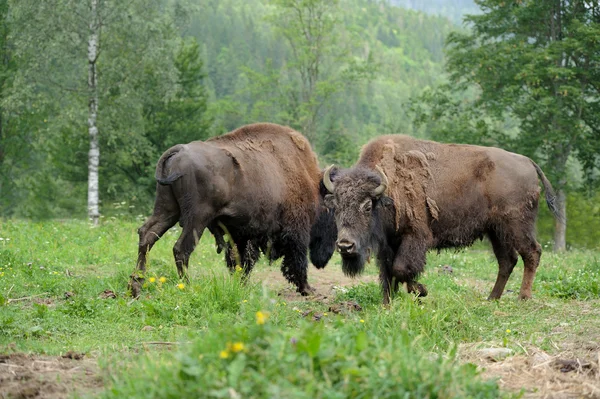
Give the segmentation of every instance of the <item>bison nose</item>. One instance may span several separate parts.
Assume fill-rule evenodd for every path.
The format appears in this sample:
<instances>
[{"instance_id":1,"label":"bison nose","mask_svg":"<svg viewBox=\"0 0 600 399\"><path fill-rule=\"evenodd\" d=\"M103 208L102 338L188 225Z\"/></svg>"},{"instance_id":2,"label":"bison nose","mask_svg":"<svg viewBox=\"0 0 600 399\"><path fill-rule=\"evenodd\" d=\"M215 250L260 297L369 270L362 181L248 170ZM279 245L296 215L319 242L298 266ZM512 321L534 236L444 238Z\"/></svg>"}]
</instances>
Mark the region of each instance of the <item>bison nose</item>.
<instances>
[{"instance_id":1,"label":"bison nose","mask_svg":"<svg viewBox=\"0 0 600 399\"><path fill-rule=\"evenodd\" d=\"M346 239L342 239L337 241L337 248L339 253L342 254L352 254L354 253L356 248L355 243L350 241Z\"/></svg>"}]
</instances>

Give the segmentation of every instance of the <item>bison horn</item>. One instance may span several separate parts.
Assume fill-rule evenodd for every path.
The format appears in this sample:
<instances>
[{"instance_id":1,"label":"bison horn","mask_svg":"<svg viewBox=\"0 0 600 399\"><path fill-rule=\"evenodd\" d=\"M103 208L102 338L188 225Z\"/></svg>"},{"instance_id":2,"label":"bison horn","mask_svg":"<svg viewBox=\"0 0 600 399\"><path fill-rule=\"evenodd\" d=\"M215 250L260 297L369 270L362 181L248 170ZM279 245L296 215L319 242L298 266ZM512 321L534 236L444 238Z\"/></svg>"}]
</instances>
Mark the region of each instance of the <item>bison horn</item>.
<instances>
[{"instance_id":1,"label":"bison horn","mask_svg":"<svg viewBox=\"0 0 600 399\"><path fill-rule=\"evenodd\" d=\"M334 167L334 163L328 167L326 169L323 176L323 182L325 186L330 193L334 193L334 186L330 178L330 173L333 167Z\"/></svg>"},{"instance_id":2,"label":"bison horn","mask_svg":"<svg viewBox=\"0 0 600 399\"><path fill-rule=\"evenodd\" d=\"M376 164L376 168L381 177L381 183L378 187L373 190L372 195L375 197L379 197L386 189L388 185L388 180L384 172L380 166Z\"/></svg>"}]
</instances>

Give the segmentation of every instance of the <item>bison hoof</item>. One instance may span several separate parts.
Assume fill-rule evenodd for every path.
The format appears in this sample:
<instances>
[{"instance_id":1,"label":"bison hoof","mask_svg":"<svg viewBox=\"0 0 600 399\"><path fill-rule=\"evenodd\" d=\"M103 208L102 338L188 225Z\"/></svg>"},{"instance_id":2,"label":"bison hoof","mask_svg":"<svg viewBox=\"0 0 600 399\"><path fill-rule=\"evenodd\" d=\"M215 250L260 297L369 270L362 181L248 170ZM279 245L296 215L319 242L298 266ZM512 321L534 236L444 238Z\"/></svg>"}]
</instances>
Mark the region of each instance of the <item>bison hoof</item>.
<instances>
[{"instance_id":1,"label":"bison hoof","mask_svg":"<svg viewBox=\"0 0 600 399\"><path fill-rule=\"evenodd\" d=\"M132 297L135 299L139 298L139 297L141 293L142 286L144 282L144 279L140 278L132 278L129 283L128 289L130 292Z\"/></svg>"},{"instance_id":2,"label":"bison hoof","mask_svg":"<svg viewBox=\"0 0 600 399\"><path fill-rule=\"evenodd\" d=\"M419 283L415 283L408 286L408 292L416 294L417 297L424 297L428 295L428 292L426 288L423 284Z\"/></svg>"},{"instance_id":3,"label":"bison hoof","mask_svg":"<svg viewBox=\"0 0 600 399\"><path fill-rule=\"evenodd\" d=\"M304 288L298 288L297 292L298 291L302 296L307 296L314 295L316 292L316 290L307 284Z\"/></svg>"}]
</instances>

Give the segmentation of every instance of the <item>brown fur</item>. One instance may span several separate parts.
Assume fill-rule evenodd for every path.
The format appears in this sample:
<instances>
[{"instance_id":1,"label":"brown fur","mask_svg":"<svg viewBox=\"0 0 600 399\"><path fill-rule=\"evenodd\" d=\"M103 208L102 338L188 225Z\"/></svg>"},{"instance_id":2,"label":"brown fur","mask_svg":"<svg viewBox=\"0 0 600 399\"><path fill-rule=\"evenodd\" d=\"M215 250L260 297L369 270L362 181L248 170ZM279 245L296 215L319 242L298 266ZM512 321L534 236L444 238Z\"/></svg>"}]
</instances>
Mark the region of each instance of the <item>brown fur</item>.
<instances>
[{"instance_id":1,"label":"brown fur","mask_svg":"<svg viewBox=\"0 0 600 399\"><path fill-rule=\"evenodd\" d=\"M319 208L319 183L321 174L316 157L307 140L299 133L288 127L264 123L244 126L227 134L207 140L176 146L166 151L157 164L156 176L158 181L154 213L139 230L140 235L138 261L131 283L134 296L138 296L144 272L147 253L158 239L178 221L184 229L173 250L179 276L186 276L189 257L206 227L215 235L219 250L226 249L225 257L229 267L234 268L238 257L245 271L249 273L261 250L270 254L271 260L283 256L282 272L304 295L311 290L307 282L307 262L306 255L309 242L311 225L315 222ZM224 237L229 232L237 248L237 255Z\"/></svg>"},{"instance_id":2,"label":"brown fur","mask_svg":"<svg viewBox=\"0 0 600 399\"><path fill-rule=\"evenodd\" d=\"M540 190L538 176L543 182L548 204L555 216L560 217L554 206L552 188L540 168L528 158L496 148L453 144L443 144L402 135L392 135L375 138L362 149L360 158L354 168L339 172L334 182L335 207L338 239L346 247L351 243L378 246L382 281L385 301L389 300L391 281L407 282L409 288L417 286L415 280L424 268L426 250L470 246L476 239L489 236L500 266L498 278L489 298L499 299L519 253L526 264L520 295L523 299L531 297L531 287L541 252L541 247L535 238L535 224ZM377 207L379 198L372 198L375 203L372 215L362 214L358 208L381 181L373 175L377 165L382 168L389 182L383 197L390 197L394 206ZM346 258L354 258L349 265L356 262L355 253ZM364 248L357 248L357 255L361 255ZM375 213L382 220L373 221ZM364 235L374 235L370 242ZM358 271L363 266L355 265Z\"/></svg>"}]
</instances>

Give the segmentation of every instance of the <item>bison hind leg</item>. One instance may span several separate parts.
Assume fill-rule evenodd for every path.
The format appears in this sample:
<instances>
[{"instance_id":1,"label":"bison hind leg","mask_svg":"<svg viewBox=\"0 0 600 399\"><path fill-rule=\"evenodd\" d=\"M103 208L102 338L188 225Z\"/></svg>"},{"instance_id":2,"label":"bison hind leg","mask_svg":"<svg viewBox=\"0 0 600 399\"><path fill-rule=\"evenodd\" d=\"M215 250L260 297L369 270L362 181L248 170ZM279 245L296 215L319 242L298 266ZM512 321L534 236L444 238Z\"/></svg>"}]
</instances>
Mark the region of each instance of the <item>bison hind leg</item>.
<instances>
[{"instance_id":1,"label":"bison hind leg","mask_svg":"<svg viewBox=\"0 0 600 399\"><path fill-rule=\"evenodd\" d=\"M168 216L164 216L154 213L138 230L139 239L138 252L138 258L136 268L132 274L129 284L129 290L134 298L140 295L141 288L144 282L144 275L146 268L147 255L153 246L165 232L178 222L179 213L174 213Z\"/></svg>"},{"instance_id":2,"label":"bison hind leg","mask_svg":"<svg viewBox=\"0 0 600 399\"><path fill-rule=\"evenodd\" d=\"M540 244L534 239L531 236L530 239L524 241L522 245L517 250L523 259L524 265L524 272L520 290L519 299L531 299L532 293L531 294L534 279L541 258L542 248Z\"/></svg>"},{"instance_id":3,"label":"bison hind leg","mask_svg":"<svg viewBox=\"0 0 600 399\"><path fill-rule=\"evenodd\" d=\"M495 284L488 298L490 300L499 299L503 293L508 280L518 260L518 255L516 251L512 246L507 239L496 232L492 230L488 235L493 248L494 253L498 261L499 269Z\"/></svg>"}]
</instances>

